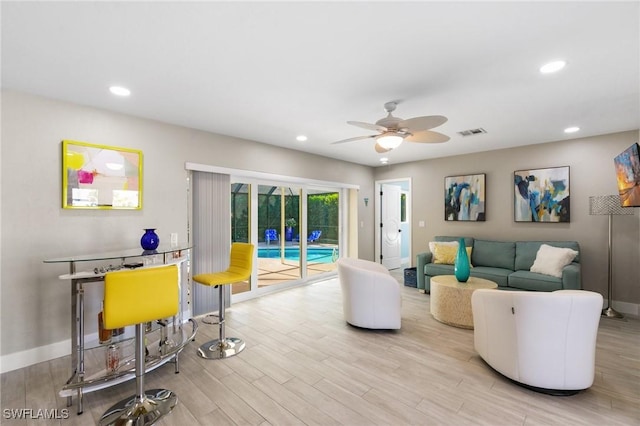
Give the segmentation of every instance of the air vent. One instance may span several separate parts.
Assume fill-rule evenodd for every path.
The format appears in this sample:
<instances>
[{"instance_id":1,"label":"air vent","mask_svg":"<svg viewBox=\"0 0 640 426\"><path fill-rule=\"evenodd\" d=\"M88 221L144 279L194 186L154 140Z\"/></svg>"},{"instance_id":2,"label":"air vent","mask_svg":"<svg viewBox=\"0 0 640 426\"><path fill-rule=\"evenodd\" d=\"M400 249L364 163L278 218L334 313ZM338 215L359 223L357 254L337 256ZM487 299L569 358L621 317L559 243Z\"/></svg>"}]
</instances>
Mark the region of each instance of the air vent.
<instances>
[{"instance_id":1,"label":"air vent","mask_svg":"<svg viewBox=\"0 0 640 426\"><path fill-rule=\"evenodd\" d=\"M481 128L477 128L475 129L471 129L463 131L457 133L463 136L469 136L487 133L487 132L485 129Z\"/></svg>"}]
</instances>

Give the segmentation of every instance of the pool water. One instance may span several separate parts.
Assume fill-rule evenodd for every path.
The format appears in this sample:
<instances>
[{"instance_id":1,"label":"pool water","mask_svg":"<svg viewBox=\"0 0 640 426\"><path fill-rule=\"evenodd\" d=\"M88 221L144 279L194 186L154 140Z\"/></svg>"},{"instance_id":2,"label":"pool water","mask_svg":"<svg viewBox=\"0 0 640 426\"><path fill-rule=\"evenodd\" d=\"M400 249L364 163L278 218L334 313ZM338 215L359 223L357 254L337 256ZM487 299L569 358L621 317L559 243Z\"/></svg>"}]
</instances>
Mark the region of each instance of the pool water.
<instances>
[{"instance_id":1,"label":"pool water","mask_svg":"<svg viewBox=\"0 0 640 426\"><path fill-rule=\"evenodd\" d=\"M339 254L337 246L336 248L307 248L307 262L324 263L333 263L338 257ZM262 247L258 249L258 258L281 258L281 247L274 246L272 247ZM300 261L300 251L299 247L285 247L285 259L293 261Z\"/></svg>"}]
</instances>

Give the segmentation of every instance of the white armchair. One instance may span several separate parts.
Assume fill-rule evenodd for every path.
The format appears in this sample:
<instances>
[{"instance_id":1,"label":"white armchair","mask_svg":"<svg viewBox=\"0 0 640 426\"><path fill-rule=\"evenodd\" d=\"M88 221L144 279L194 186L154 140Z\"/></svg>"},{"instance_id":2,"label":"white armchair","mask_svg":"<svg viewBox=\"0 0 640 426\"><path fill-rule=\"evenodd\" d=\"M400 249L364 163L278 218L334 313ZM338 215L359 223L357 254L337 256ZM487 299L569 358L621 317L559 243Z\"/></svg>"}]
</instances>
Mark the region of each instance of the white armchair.
<instances>
[{"instance_id":1,"label":"white armchair","mask_svg":"<svg viewBox=\"0 0 640 426\"><path fill-rule=\"evenodd\" d=\"M400 285L396 279L392 277L386 268L380 264L366 260L349 258L342 258L337 261L339 279L341 286L343 298L343 308L346 321L355 326L373 329L401 329L401 290Z\"/></svg>"},{"instance_id":2,"label":"white armchair","mask_svg":"<svg viewBox=\"0 0 640 426\"><path fill-rule=\"evenodd\" d=\"M476 352L494 369L510 379L536 391L554 394L572 394L590 387L594 380L596 340L603 299L599 293L579 290L562 290L551 292L536 292L485 290L474 291L472 298L472 307L474 323L474 341Z\"/></svg>"}]
</instances>

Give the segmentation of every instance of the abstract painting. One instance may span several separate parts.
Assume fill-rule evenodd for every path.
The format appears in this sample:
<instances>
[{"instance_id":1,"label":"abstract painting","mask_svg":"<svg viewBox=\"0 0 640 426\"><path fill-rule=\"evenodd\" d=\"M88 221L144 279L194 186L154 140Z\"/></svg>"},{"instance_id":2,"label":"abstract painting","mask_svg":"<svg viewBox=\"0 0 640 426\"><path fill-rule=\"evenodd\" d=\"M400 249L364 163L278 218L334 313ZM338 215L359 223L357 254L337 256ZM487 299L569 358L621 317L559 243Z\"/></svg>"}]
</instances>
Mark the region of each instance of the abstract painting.
<instances>
[{"instance_id":1,"label":"abstract painting","mask_svg":"<svg viewBox=\"0 0 640 426\"><path fill-rule=\"evenodd\" d=\"M616 174L618 190L622 207L640 207L640 146L635 142L633 145L614 158L614 162Z\"/></svg>"},{"instance_id":2,"label":"abstract painting","mask_svg":"<svg viewBox=\"0 0 640 426\"><path fill-rule=\"evenodd\" d=\"M569 166L563 167L514 171L514 191L515 197L514 210L515 222L570 222L570 195Z\"/></svg>"},{"instance_id":3,"label":"abstract painting","mask_svg":"<svg viewBox=\"0 0 640 426\"><path fill-rule=\"evenodd\" d=\"M62 140L62 206L66 209L142 209L142 151L131 149L67 140Z\"/></svg>"},{"instance_id":4,"label":"abstract painting","mask_svg":"<svg viewBox=\"0 0 640 426\"><path fill-rule=\"evenodd\" d=\"M485 174L472 174L474 175L453 176L445 177L445 221L485 221Z\"/></svg>"}]
</instances>

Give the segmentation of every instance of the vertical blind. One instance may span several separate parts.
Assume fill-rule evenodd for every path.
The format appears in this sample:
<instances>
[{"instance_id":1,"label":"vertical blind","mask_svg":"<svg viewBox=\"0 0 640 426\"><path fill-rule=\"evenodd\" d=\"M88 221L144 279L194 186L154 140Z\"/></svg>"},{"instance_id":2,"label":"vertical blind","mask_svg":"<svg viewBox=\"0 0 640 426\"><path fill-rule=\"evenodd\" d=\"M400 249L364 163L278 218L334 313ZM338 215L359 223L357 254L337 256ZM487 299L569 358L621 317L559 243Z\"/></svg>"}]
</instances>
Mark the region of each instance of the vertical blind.
<instances>
[{"instance_id":1,"label":"vertical blind","mask_svg":"<svg viewBox=\"0 0 640 426\"><path fill-rule=\"evenodd\" d=\"M230 176L226 174L192 171L192 215L193 269L193 275L222 271L228 267L229 262L231 237L230 198ZM193 282L193 315L197 316L217 311L219 306L218 295L219 290Z\"/></svg>"}]
</instances>

